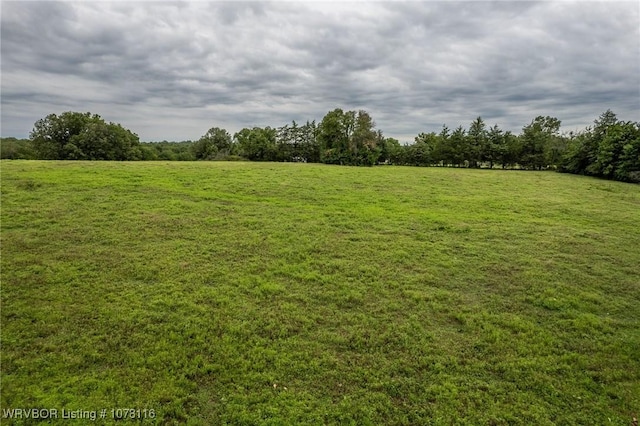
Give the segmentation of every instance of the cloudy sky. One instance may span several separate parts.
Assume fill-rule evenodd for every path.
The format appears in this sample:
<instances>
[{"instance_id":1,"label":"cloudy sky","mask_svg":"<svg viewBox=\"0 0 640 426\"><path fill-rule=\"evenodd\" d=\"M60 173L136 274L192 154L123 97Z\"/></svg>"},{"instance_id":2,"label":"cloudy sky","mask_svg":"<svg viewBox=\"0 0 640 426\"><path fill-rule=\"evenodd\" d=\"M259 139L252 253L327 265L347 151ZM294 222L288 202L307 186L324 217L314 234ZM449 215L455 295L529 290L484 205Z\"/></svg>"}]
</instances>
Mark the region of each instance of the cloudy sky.
<instances>
[{"instance_id":1,"label":"cloudy sky","mask_svg":"<svg viewBox=\"0 0 640 426\"><path fill-rule=\"evenodd\" d=\"M35 121L51 113L89 111L131 129L144 141L197 139L212 127L225 127L231 134L244 127L267 126L278 127L292 121L320 120L330 109L367 110L385 135L409 142L421 131L439 131L442 125L467 127L474 118L481 115L487 123L517 132L539 114L559 117L565 131L582 129L609 108L624 120L640 121L640 2L515 2L435 2L431 1L389 2L63 2L1 1L1 136L27 137Z\"/></svg>"}]
</instances>

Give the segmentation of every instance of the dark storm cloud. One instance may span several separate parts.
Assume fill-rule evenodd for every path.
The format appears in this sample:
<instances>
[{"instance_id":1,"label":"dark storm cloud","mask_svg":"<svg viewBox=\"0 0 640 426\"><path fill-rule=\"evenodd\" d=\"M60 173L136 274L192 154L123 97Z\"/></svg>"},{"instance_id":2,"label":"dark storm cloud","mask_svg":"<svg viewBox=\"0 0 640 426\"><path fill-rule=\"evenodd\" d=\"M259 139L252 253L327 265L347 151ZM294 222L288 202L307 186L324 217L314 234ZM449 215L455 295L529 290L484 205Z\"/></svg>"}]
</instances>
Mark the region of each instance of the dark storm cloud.
<instances>
[{"instance_id":1,"label":"dark storm cloud","mask_svg":"<svg viewBox=\"0 0 640 426\"><path fill-rule=\"evenodd\" d=\"M279 126L294 120L321 119L331 108L367 109L385 134L408 142L421 131L439 131L442 124L467 126L479 114L488 123L518 132L537 115L552 115L561 119L566 130L582 129L609 107L623 119L640 120L640 12L637 2L376 2L372 3L126 2L8 2L2 2L2 135L25 137L36 120L50 113L69 110L94 112L134 130L145 140L199 138L209 127L220 126L234 132L246 126Z\"/></svg>"}]
</instances>

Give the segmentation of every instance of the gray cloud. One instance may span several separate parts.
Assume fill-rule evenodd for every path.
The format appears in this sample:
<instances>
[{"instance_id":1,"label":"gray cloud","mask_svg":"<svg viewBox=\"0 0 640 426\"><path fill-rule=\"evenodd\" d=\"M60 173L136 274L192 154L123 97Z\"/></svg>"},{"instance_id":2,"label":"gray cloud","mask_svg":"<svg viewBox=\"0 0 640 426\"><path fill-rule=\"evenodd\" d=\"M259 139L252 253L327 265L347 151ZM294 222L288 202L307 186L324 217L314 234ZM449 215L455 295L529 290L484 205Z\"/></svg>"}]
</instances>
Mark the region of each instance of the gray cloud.
<instances>
[{"instance_id":1,"label":"gray cloud","mask_svg":"<svg viewBox=\"0 0 640 426\"><path fill-rule=\"evenodd\" d=\"M26 137L36 120L52 112L91 111L136 131L143 140L171 140L196 139L213 126L225 127L232 133L246 126L280 126L291 121L320 120L331 108L367 109L385 134L408 142L421 131L439 131L442 124L467 126L479 114L487 123L517 132L537 115L552 115L562 120L565 131L584 128L608 107L626 120L640 120L640 8L636 2L392 2L351 3L221 2L18 2L2 1L2 136Z\"/></svg>"}]
</instances>

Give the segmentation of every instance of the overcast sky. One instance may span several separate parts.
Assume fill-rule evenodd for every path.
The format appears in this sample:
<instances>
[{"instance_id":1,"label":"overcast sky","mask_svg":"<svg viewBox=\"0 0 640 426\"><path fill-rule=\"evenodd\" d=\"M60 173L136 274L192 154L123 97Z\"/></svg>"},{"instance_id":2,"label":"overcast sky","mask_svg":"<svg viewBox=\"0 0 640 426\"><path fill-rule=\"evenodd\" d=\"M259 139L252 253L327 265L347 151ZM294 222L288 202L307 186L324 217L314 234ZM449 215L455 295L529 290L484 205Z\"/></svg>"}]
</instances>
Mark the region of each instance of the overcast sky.
<instances>
[{"instance_id":1,"label":"overcast sky","mask_svg":"<svg viewBox=\"0 0 640 426\"><path fill-rule=\"evenodd\" d=\"M27 137L35 121L51 113L69 111L92 112L132 130L144 141L199 139L210 127L222 127L233 133L244 127L282 126L292 121L320 120L330 109L367 110L384 134L409 143L419 132L440 131L442 124L466 126L479 115L489 124L517 132L539 114L560 118L563 131L582 129L609 108L621 119L640 121L640 2L458 2L165 2L61 2L1 1L1 136Z\"/></svg>"}]
</instances>

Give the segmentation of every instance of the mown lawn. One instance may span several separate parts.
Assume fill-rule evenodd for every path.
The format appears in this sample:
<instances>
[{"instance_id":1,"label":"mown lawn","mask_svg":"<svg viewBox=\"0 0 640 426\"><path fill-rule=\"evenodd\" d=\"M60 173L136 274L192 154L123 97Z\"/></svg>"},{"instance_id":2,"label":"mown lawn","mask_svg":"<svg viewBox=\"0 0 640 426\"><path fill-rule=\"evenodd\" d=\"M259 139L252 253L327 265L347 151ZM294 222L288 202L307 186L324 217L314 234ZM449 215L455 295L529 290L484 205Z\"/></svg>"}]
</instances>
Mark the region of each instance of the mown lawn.
<instances>
[{"instance_id":1,"label":"mown lawn","mask_svg":"<svg viewBox=\"0 0 640 426\"><path fill-rule=\"evenodd\" d=\"M158 416L143 423L176 424L304 424L411 425L424 424L629 425L640 413L640 186L556 173L395 167L358 168L304 164L198 162L144 163L2 161L1 166L1 345L1 408L44 408L94 410L118 408L153 409Z\"/></svg>"}]
</instances>

